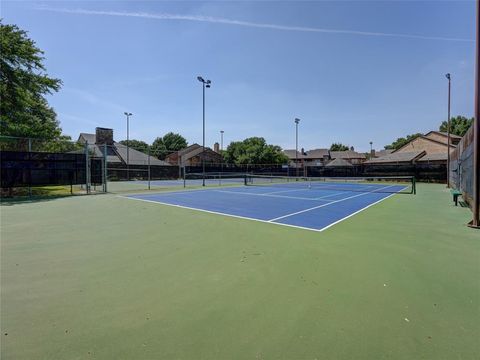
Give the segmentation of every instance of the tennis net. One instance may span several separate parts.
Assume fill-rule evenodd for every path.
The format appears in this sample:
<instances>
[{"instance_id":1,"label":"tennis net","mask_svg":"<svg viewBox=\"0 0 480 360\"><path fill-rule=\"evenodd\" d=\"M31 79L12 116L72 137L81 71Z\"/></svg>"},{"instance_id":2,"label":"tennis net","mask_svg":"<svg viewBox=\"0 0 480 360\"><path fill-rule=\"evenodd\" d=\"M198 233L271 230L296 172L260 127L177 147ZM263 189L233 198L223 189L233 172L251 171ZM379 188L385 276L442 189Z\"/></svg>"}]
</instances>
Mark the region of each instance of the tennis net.
<instances>
[{"instance_id":1,"label":"tennis net","mask_svg":"<svg viewBox=\"0 0 480 360\"><path fill-rule=\"evenodd\" d=\"M324 190L364 192L387 193L395 193L416 194L415 178L410 176L390 177L351 177L347 178L333 177L288 177L276 176L254 175L247 174L245 177L245 185L250 186L263 186L285 188L303 188Z\"/></svg>"}]
</instances>

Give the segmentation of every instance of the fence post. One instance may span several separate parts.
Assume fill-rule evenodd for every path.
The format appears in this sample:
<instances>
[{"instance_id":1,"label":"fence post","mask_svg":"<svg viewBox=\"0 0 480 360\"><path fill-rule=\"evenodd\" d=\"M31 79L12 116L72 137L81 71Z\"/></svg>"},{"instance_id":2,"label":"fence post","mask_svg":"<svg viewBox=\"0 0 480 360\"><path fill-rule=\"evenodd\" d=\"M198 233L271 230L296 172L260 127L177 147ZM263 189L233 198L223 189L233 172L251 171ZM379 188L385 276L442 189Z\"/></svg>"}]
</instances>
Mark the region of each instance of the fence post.
<instances>
[{"instance_id":1,"label":"fence post","mask_svg":"<svg viewBox=\"0 0 480 360\"><path fill-rule=\"evenodd\" d=\"M88 142L85 142L85 174L86 178L85 179L86 189L86 193L88 194L90 193L89 184L89 163L88 146Z\"/></svg>"},{"instance_id":2,"label":"fence post","mask_svg":"<svg viewBox=\"0 0 480 360\"><path fill-rule=\"evenodd\" d=\"M107 193L108 191L107 183L108 179L107 158L107 152L108 150L106 142L104 145L104 155L103 159L104 167L104 175L103 173L104 181L104 192Z\"/></svg>"},{"instance_id":3,"label":"fence post","mask_svg":"<svg viewBox=\"0 0 480 360\"><path fill-rule=\"evenodd\" d=\"M148 147L148 154L147 152L148 158L148 190L152 189L151 188L151 182L150 184L151 178L151 174L150 157L150 147Z\"/></svg>"},{"instance_id":4,"label":"fence post","mask_svg":"<svg viewBox=\"0 0 480 360\"><path fill-rule=\"evenodd\" d=\"M28 138L28 143L29 161L29 184L28 189L29 197L32 197L31 180L32 180L31 157L32 145L31 138Z\"/></svg>"}]
</instances>

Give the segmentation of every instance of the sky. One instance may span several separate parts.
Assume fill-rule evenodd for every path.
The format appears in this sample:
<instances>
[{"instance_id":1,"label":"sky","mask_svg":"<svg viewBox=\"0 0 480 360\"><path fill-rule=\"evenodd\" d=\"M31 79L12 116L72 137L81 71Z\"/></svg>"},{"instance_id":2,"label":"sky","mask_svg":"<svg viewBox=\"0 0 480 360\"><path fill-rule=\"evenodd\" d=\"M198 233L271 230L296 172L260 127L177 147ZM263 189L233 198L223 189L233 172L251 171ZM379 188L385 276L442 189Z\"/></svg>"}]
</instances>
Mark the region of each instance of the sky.
<instances>
[{"instance_id":1,"label":"sky","mask_svg":"<svg viewBox=\"0 0 480 360\"><path fill-rule=\"evenodd\" d=\"M452 115L473 116L474 104L475 1L222 1L204 2L198 1L3 1L0 10L4 23L15 24L27 32L43 51L48 75L63 80L62 89L47 99L56 111L64 133L76 139L81 131L93 133L96 126L113 128L116 141L126 138L125 110L134 114L130 119L130 138L150 142L170 131L177 132L186 137L189 143L202 143L202 86L196 76L212 80L212 87L206 90L206 145L211 146L220 139L220 131L224 130L224 146L251 136L262 136L269 142L287 149L295 148L295 118L299 118L299 148L309 149L327 147L334 142L341 142L363 152L370 149L369 141L378 149L407 134L437 130L440 123L447 118L447 72L452 75Z\"/></svg>"}]
</instances>

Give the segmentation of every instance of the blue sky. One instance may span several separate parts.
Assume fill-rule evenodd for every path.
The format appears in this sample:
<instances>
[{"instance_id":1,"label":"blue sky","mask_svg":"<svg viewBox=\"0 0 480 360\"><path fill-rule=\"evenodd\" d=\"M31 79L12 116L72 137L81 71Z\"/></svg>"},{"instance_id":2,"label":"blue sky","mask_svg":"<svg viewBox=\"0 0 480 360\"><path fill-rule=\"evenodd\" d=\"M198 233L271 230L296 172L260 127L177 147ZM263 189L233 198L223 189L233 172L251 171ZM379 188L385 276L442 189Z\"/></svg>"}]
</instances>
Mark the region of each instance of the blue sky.
<instances>
[{"instance_id":1,"label":"blue sky","mask_svg":"<svg viewBox=\"0 0 480 360\"><path fill-rule=\"evenodd\" d=\"M74 138L81 132L93 132L96 126L113 127L116 140L126 138L125 111L132 112L130 137L149 142L169 131L180 132L191 143L202 140L202 88L196 77L200 75L212 80L212 88L207 90L207 145L220 140L220 129L225 131L224 144L251 136L263 136L270 142L289 148L295 148L294 117L300 118L299 147L310 148L327 147L333 142L342 142L363 151L369 149L369 140L379 149L406 134L436 129L441 121L446 119L447 82L444 73L452 73L452 115L473 116L475 2L353 1L349 2L229 1L202 2L134 1L56 1L46 2L4 1L1 10L3 22L16 24L27 32L45 52L48 74L63 80L63 88L48 99L56 111L64 132Z\"/></svg>"}]
</instances>

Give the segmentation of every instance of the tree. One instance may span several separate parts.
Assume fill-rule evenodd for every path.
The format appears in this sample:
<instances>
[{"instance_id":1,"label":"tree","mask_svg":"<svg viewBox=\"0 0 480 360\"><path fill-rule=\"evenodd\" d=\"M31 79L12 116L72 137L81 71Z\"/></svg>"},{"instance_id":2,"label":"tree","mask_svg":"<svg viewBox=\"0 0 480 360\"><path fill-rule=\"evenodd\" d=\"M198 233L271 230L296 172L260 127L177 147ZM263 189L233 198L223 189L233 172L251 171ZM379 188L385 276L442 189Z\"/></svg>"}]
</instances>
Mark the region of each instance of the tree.
<instances>
[{"instance_id":1,"label":"tree","mask_svg":"<svg viewBox=\"0 0 480 360\"><path fill-rule=\"evenodd\" d=\"M398 149L406 144L412 140L422 135L421 133L418 133L414 134L408 135L404 138L405 137L397 138L392 144L384 146L385 149L397 150Z\"/></svg>"},{"instance_id":2,"label":"tree","mask_svg":"<svg viewBox=\"0 0 480 360\"><path fill-rule=\"evenodd\" d=\"M473 117L469 119L463 116L458 116L450 118L450 130L451 134L457 135L463 137L473 123L474 119ZM447 128L448 126L447 121L443 121L439 127L439 131L443 132L447 132Z\"/></svg>"},{"instance_id":3,"label":"tree","mask_svg":"<svg viewBox=\"0 0 480 360\"><path fill-rule=\"evenodd\" d=\"M350 149L349 146L339 143L333 143L330 148L330 151L346 151Z\"/></svg>"},{"instance_id":4,"label":"tree","mask_svg":"<svg viewBox=\"0 0 480 360\"><path fill-rule=\"evenodd\" d=\"M48 103L44 96L60 90L61 80L48 77L43 61L43 51L38 48L33 40L29 39L26 32L20 29L15 25L5 25L0 22L0 99L0 134L19 137L33 137L53 140L61 138L61 129L54 110Z\"/></svg>"},{"instance_id":5,"label":"tree","mask_svg":"<svg viewBox=\"0 0 480 360\"><path fill-rule=\"evenodd\" d=\"M244 140L230 143L224 153L225 162L237 165L252 164L284 164L288 163L288 158L282 151L281 147L274 145L267 144L265 139L261 137L252 137Z\"/></svg>"},{"instance_id":6,"label":"tree","mask_svg":"<svg viewBox=\"0 0 480 360\"><path fill-rule=\"evenodd\" d=\"M184 137L179 134L171 132L170 132L163 136L163 142L168 152L178 151L187 147L188 145L187 141Z\"/></svg>"},{"instance_id":7,"label":"tree","mask_svg":"<svg viewBox=\"0 0 480 360\"><path fill-rule=\"evenodd\" d=\"M167 155L173 152L181 150L187 147L188 145L187 141L184 137L176 133L170 132L161 137L157 137L152 144L151 148L152 154L162 160L164 160Z\"/></svg>"},{"instance_id":8,"label":"tree","mask_svg":"<svg viewBox=\"0 0 480 360\"><path fill-rule=\"evenodd\" d=\"M129 140L128 142L125 140L123 140L119 142L119 143L126 146L128 145L130 148L134 149L143 153L148 153L150 147L146 142L139 140Z\"/></svg>"},{"instance_id":9,"label":"tree","mask_svg":"<svg viewBox=\"0 0 480 360\"><path fill-rule=\"evenodd\" d=\"M157 137L153 142L150 148L151 150L151 154L159 159L164 160L166 156L168 153L165 145L163 141L163 138L159 137Z\"/></svg>"}]
</instances>

